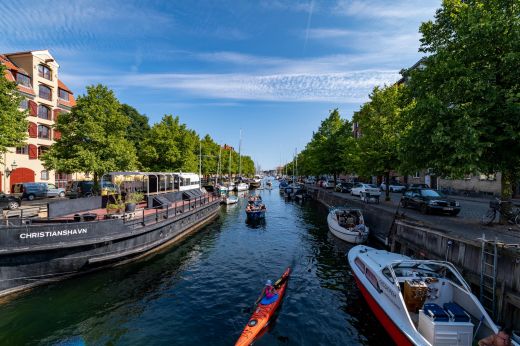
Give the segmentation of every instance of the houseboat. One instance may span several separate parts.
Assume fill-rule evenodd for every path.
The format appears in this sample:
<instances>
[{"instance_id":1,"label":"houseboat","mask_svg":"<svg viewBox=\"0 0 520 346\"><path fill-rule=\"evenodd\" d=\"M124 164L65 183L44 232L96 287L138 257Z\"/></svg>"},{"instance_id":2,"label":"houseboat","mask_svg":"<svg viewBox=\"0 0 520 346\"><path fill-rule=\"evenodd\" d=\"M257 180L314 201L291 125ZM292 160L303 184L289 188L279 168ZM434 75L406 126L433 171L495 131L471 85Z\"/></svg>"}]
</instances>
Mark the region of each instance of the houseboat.
<instances>
[{"instance_id":1,"label":"houseboat","mask_svg":"<svg viewBox=\"0 0 520 346\"><path fill-rule=\"evenodd\" d=\"M115 195L56 201L49 203L46 217L28 218L12 218L0 220L0 297L40 285L105 268L140 258L171 245L207 224L217 217L221 198L201 190L199 175L191 173L112 172L102 177L121 184L121 194ZM140 195L137 207L133 211L125 212L122 196Z\"/></svg>"}]
</instances>

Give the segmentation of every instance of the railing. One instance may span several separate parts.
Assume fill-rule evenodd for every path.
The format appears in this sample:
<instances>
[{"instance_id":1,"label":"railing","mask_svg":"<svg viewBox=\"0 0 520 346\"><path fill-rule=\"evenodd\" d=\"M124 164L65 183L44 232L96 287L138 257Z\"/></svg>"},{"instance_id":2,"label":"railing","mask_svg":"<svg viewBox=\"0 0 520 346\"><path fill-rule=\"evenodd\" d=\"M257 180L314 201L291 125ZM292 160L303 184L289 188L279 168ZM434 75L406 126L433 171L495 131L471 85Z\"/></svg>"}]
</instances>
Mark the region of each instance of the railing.
<instances>
[{"instance_id":1,"label":"railing","mask_svg":"<svg viewBox=\"0 0 520 346\"><path fill-rule=\"evenodd\" d=\"M204 205L219 199L215 194L207 194L187 200L175 202L174 206L167 205L163 208L159 207L145 208L138 210L139 216L135 215L131 217L125 216L129 214L121 214L121 218L126 225L133 228L138 228L150 223L151 218L155 224L160 221L198 208ZM37 206L30 209L23 209L12 211L4 212L3 216L0 220L0 225L8 226L11 225L28 225L33 223L34 219L39 213L47 210ZM57 218L49 219L37 219L38 224L53 223L71 223L85 221L100 221L105 219L105 215L91 214L87 213L77 214L73 218L61 219ZM155 213L149 212L151 210L155 210Z\"/></svg>"}]
</instances>

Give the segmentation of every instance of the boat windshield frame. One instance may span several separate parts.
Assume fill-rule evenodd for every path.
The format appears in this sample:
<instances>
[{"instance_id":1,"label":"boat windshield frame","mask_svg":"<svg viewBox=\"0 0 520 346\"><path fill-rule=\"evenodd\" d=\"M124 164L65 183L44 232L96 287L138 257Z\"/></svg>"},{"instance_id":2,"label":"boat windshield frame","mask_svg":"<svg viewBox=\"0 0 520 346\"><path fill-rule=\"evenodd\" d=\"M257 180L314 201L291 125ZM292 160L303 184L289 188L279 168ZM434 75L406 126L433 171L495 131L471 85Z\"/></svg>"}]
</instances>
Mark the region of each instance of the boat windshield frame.
<instances>
[{"instance_id":1,"label":"boat windshield frame","mask_svg":"<svg viewBox=\"0 0 520 346\"><path fill-rule=\"evenodd\" d=\"M460 273L452 263L444 261L428 260L399 260L392 262L388 265L382 268L381 272L386 268L388 268L390 272L395 285L400 289L399 282L395 273L394 268L402 267L403 268L419 268L421 265L442 267L451 272L451 276L450 281L464 290L471 293L471 289ZM442 274L438 274L443 278L446 278L446 273ZM434 273L440 270L433 270ZM383 276L387 276L384 273ZM455 277L456 281L453 279Z\"/></svg>"}]
</instances>

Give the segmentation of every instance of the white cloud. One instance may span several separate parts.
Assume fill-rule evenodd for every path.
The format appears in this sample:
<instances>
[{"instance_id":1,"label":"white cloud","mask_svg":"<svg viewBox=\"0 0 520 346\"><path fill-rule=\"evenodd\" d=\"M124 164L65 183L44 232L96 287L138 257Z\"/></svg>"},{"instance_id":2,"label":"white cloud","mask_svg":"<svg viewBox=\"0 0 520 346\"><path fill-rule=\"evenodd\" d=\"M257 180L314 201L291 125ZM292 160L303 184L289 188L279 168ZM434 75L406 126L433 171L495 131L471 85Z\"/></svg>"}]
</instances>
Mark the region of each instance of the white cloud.
<instances>
[{"instance_id":1,"label":"white cloud","mask_svg":"<svg viewBox=\"0 0 520 346\"><path fill-rule=\"evenodd\" d=\"M138 87L142 89L169 90L181 91L193 97L204 99L239 100L271 101L284 102L334 102L353 103L365 101L372 88L377 85L390 84L396 81L400 77L396 71L354 71L340 73L318 74L286 74L264 75L228 74L125 74L113 76L94 76L90 77L62 74L62 78L77 87L102 80L112 88L119 88Z\"/></svg>"}]
</instances>

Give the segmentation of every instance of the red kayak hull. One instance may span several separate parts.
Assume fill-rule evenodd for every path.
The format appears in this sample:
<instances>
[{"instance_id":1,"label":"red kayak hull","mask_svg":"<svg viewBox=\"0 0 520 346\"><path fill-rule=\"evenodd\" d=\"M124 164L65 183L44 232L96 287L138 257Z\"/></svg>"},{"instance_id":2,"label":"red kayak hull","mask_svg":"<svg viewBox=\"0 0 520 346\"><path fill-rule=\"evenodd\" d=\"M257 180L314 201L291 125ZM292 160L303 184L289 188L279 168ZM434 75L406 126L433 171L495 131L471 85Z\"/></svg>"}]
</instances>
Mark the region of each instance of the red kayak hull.
<instances>
[{"instance_id":1,"label":"red kayak hull","mask_svg":"<svg viewBox=\"0 0 520 346\"><path fill-rule=\"evenodd\" d=\"M288 267L279 280L282 284L277 289L278 299L274 302L268 305L259 304L250 318L247 324L235 345L236 346L243 346L252 344L253 342L266 327L274 314L280 305L286 289L291 269Z\"/></svg>"}]
</instances>

